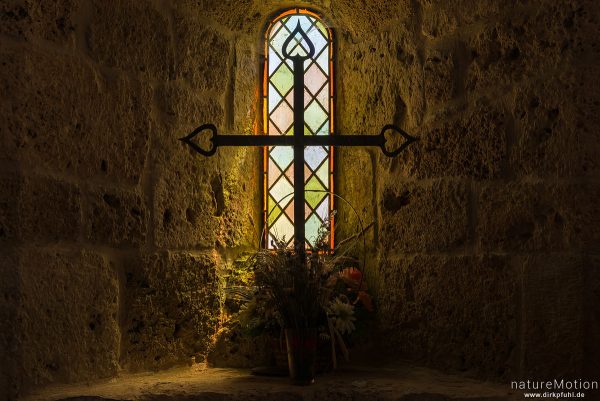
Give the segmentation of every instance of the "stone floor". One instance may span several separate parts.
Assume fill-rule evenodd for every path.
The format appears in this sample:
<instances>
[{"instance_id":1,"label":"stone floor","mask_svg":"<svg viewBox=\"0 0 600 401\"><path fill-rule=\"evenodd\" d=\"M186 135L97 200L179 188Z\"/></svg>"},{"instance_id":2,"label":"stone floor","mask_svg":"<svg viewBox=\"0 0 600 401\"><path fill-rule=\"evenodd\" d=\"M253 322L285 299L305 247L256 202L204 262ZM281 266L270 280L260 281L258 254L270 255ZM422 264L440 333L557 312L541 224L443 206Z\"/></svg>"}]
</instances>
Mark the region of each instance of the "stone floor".
<instances>
[{"instance_id":1,"label":"stone floor","mask_svg":"<svg viewBox=\"0 0 600 401\"><path fill-rule=\"evenodd\" d=\"M156 373L124 374L117 378L99 382L48 387L23 399L24 401L43 400L84 400L88 401L101 400L195 400L200 401L251 400L255 401L264 400L283 401L352 400L443 401L447 400L500 401L518 399L517 394L511 394L509 386L495 383L482 382L458 376L447 375L430 369L406 366L358 367L346 368L318 377L314 385L303 387L290 385L287 378L260 377L251 375L248 370L207 368L202 363L193 366Z\"/></svg>"}]
</instances>

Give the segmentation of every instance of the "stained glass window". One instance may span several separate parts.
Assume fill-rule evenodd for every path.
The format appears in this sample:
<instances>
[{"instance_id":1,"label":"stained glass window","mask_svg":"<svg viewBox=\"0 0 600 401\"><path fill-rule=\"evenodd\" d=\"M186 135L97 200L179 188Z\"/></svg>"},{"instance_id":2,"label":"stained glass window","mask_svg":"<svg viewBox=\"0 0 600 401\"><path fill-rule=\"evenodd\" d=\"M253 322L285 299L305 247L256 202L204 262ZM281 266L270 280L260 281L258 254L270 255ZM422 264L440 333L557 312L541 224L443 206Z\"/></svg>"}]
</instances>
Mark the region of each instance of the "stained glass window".
<instances>
[{"instance_id":1,"label":"stained glass window","mask_svg":"<svg viewBox=\"0 0 600 401\"><path fill-rule=\"evenodd\" d=\"M333 134L332 36L331 31L316 14L307 10L295 8L282 13L273 20L266 33L264 81L263 89L264 119L264 134L269 135L293 135L294 109L293 62L283 57L283 45L299 23L313 45L315 50L312 58L304 62L304 135L329 135ZM271 248L273 239L283 240L292 246L294 238L294 208L293 190L294 180L293 148L288 146L273 146L265 149L264 160L265 172L265 243ZM305 236L308 243L313 246L321 225L331 219L333 204L333 151L331 147L306 146L305 151L305 219ZM294 45L289 54L309 54L308 48L302 37L293 37ZM333 246L333 234L328 242Z\"/></svg>"}]
</instances>

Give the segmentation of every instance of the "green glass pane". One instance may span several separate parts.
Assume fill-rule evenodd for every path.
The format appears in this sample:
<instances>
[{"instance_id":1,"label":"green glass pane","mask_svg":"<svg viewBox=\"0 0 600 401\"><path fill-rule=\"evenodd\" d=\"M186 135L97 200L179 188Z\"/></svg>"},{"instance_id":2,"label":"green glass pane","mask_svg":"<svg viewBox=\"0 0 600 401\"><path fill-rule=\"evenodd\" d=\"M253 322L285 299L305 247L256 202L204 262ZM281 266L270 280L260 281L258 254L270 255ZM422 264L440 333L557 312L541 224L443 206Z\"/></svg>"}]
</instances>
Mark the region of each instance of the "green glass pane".
<instances>
[{"instance_id":1,"label":"green glass pane","mask_svg":"<svg viewBox=\"0 0 600 401\"><path fill-rule=\"evenodd\" d=\"M281 171L285 171L290 164L293 160L293 147L289 146L276 146L272 148L270 154L271 158L276 162Z\"/></svg>"},{"instance_id":2,"label":"green glass pane","mask_svg":"<svg viewBox=\"0 0 600 401\"><path fill-rule=\"evenodd\" d=\"M269 226L271 226L281 214L282 210L279 206L270 195L268 198L268 202L267 215L268 213L267 221Z\"/></svg>"},{"instance_id":3,"label":"green glass pane","mask_svg":"<svg viewBox=\"0 0 600 401\"><path fill-rule=\"evenodd\" d=\"M328 117L328 116L323 110L317 101L312 101L305 111L305 122L313 132L317 132L322 125Z\"/></svg>"},{"instance_id":4,"label":"green glass pane","mask_svg":"<svg viewBox=\"0 0 600 401\"><path fill-rule=\"evenodd\" d=\"M322 200L327 194L326 190L323 186L314 175L307 183L305 187L306 191L305 194L306 201L313 210Z\"/></svg>"},{"instance_id":5,"label":"green glass pane","mask_svg":"<svg viewBox=\"0 0 600 401\"><path fill-rule=\"evenodd\" d=\"M328 38L328 32L326 28L321 22L317 21L316 21L315 25L324 36Z\"/></svg>"},{"instance_id":6,"label":"green glass pane","mask_svg":"<svg viewBox=\"0 0 600 401\"><path fill-rule=\"evenodd\" d=\"M294 129L293 125L292 125L285 134L286 135L293 135Z\"/></svg>"},{"instance_id":7,"label":"green glass pane","mask_svg":"<svg viewBox=\"0 0 600 401\"><path fill-rule=\"evenodd\" d=\"M285 96L292 87L293 85L293 73L289 67L285 64L281 64L280 66L271 77L270 81L281 94Z\"/></svg>"},{"instance_id":8,"label":"green glass pane","mask_svg":"<svg viewBox=\"0 0 600 401\"><path fill-rule=\"evenodd\" d=\"M315 174L316 174L319 179L326 185L328 185L329 171L329 158L327 157L324 162L318 169Z\"/></svg>"},{"instance_id":9,"label":"green glass pane","mask_svg":"<svg viewBox=\"0 0 600 401\"><path fill-rule=\"evenodd\" d=\"M304 126L304 135L314 135L312 131L310 130L306 124Z\"/></svg>"}]
</instances>

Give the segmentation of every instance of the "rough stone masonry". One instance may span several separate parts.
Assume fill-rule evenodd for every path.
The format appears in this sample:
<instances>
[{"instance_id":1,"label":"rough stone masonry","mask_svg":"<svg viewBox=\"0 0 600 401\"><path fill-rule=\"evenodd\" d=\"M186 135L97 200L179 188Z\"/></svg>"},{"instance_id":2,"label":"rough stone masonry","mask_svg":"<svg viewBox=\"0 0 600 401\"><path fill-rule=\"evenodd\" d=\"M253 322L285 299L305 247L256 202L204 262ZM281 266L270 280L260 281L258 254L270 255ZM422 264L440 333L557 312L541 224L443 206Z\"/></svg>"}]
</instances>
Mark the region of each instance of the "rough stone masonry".
<instances>
[{"instance_id":1,"label":"rough stone masonry","mask_svg":"<svg viewBox=\"0 0 600 401\"><path fill-rule=\"evenodd\" d=\"M336 45L336 124L341 132L376 133L381 126L391 122L422 138L419 143L391 162L368 149L337 152L337 190L359 210L362 220L376 222L367 239L367 276L379 306L373 342L382 344L381 354L407 358L436 368L499 381L593 375L600 371L600 251L599 182L600 8L594 0L439 1L435 0L322 0L295 2L258 1L72 0L6 0L0 6L1 99L0 186L0 393L11 399L47 382L67 383L115 376L120 371L156 370L203 359L221 324L221 276L240 254L257 246L260 232L260 152L250 149L225 149L214 158L199 158L175 140L202 122L213 122L222 131L252 134L258 119L262 34L269 17L288 5L310 6L324 14L334 29ZM356 217L340 205L338 238L356 228Z\"/></svg>"}]
</instances>

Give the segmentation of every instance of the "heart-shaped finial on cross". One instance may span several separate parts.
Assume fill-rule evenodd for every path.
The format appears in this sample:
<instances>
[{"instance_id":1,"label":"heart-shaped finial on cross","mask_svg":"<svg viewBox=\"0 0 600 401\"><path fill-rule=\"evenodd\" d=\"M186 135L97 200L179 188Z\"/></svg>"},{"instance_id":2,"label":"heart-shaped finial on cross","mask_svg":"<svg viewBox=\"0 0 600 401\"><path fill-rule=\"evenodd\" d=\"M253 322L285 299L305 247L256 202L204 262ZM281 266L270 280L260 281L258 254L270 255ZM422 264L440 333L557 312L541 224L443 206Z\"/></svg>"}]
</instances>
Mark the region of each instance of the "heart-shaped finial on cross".
<instances>
[{"instance_id":1,"label":"heart-shaped finial on cross","mask_svg":"<svg viewBox=\"0 0 600 401\"><path fill-rule=\"evenodd\" d=\"M386 156L390 157L394 157L396 156L412 143L420 139L410 135L400 128L392 124L388 124L383 127L380 134L381 145L380 146L382 151ZM392 135L398 134L404 138L405 140L397 149L389 151L385 146L388 141L385 136L387 131L391 131Z\"/></svg>"},{"instance_id":2,"label":"heart-shaped finial on cross","mask_svg":"<svg viewBox=\"0 0 600 401\"><path fill-rule=\"evenodd\" d=\"M217 130L214 124L203 124L195 129L195 130L186 136L178 139L187 144L199 153L205 156L211 156L215 154L217 149L216 139L217 135ZM207 150L205 150L200 146L193 141L194 138L201 133L207 130L211 132L211 134L208 138L209 143L210 141L211 147Z\"/></svg>"}]
</instances>

